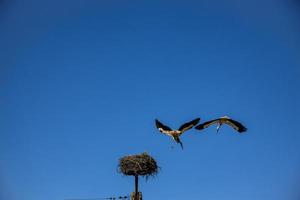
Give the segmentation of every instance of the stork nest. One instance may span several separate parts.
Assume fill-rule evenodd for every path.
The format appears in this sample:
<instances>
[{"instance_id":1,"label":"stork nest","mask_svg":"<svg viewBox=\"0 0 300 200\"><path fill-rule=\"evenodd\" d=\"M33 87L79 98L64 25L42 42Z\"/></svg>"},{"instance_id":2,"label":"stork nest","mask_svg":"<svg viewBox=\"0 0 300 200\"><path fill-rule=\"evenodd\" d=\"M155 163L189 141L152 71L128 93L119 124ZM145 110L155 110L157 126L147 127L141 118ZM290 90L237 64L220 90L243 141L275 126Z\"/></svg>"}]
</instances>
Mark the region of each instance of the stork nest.
<instances>
[{"instance_id":1,"label":"stork nest","mask_svg":"<svg viewBox=\"0 0 300 200\"><path fill-rule=\"evenodd\" d=\"M143 154L125 156L120 159L119 161L118 170L119 172L125 174L123 175L138 176L144 176L147 178L146 179L151 176L155 176L158 172L158 168L156 161L150 156L146 153L141 153Z\"/></svg>"}]
</instances>

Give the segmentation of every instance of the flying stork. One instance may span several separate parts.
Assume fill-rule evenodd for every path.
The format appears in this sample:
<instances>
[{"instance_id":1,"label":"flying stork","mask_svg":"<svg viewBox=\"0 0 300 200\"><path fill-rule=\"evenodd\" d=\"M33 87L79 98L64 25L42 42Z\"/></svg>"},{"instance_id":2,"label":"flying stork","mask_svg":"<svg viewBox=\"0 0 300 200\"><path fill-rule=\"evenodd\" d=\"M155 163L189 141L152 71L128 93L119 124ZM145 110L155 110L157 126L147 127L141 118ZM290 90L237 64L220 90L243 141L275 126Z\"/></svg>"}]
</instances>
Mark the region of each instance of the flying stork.
<instances>
[{"instance_id":1,"label":"flying stork","mask_svg":"<svg viewBox=\"0 0 300 200\"><path fill-rule=\"evenodd\" d=\"M169 136L173 138L174 140L175 141L180 144L182 149L183 149L183 145L179 138L181 135L181 134L190 129L199 123L200 119L201 118L197 118L189 122L185 123L178 128L180 129L174 130L173 130L169 127L160 122L159 120L155 119L156 126L160 132Z\"/></svg>"},{"instance_id":2,"label":"flying stork","mask_svg":"<svg viewBox=\"0 0 300 200\"><path fill-rule=\"evenodd\" d=\"M214 124L218 124L217 128L217 132L219 131L220 127L224 124L226 124L230 126L240 133L247 131L247 128L239 122L229 118L228 116L224 116L217 119L211 120L198 125L198 126L195 127L195 129L200 130L204 129Z\"/></svg>"}]
</instances>

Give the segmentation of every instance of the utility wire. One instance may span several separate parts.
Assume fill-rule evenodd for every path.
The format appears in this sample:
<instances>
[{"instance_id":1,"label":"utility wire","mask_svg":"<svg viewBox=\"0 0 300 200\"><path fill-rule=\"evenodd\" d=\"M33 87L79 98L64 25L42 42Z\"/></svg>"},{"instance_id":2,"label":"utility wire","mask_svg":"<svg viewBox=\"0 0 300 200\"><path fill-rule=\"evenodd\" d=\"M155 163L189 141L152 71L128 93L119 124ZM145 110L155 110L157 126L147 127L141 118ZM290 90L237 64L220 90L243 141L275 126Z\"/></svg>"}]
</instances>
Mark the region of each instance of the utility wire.
<instances>
[{"instance_id":1,"label":"utility wire","mask_svg":"<svg viewBox=\"0 0 300 200\"><path fill-rule=\"evenodd\" d=\"M70 198L64 200L110 200L125 199L129 199L129 195L126 196L112 197L96 198Z\"/></svg>"}]
</instances>

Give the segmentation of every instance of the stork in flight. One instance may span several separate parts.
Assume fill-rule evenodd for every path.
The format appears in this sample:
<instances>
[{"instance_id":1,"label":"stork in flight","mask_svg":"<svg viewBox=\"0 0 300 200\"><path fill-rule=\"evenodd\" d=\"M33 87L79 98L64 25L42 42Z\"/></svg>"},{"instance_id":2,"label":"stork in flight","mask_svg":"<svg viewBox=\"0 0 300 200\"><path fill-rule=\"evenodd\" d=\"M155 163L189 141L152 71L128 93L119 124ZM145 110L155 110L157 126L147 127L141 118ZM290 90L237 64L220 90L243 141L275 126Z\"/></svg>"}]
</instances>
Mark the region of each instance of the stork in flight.
<instances>
[{"instance_id":1,"label":"stork in flight","mask_svg":"<svg viewBox=\"0 0 300 200\"><path fill-rule=\"evenodd\" d=\"M183 133L188 130L192 128L199 123L200 119L201 118L197 118L189 122L185 123L178 128L180 129L174 130L173 130L169 127L161 123L159 120L155 119L156 126L160 132L169 136L173 138L174 140L175 141L180 144L182 149L183 149L183 145L179 138L181 135Z\"/></svg>"},{"instance_id":2,"label":"stork in flight","mask_svg":"<svg viewBox=\"0 0 300 200\"><path fill-rule=\"evenodd\" d=\"M217 132L219 131L220 127L224 124L226 124L230 126L240 133L247 131L247 128L239 122L229 118L228 116L224 116L217 119L211 120L198 125L198 126L195 127L195 129L200 130L204 129L214 124L218 124L217 128Z\"/></svg>"}]
</instances>

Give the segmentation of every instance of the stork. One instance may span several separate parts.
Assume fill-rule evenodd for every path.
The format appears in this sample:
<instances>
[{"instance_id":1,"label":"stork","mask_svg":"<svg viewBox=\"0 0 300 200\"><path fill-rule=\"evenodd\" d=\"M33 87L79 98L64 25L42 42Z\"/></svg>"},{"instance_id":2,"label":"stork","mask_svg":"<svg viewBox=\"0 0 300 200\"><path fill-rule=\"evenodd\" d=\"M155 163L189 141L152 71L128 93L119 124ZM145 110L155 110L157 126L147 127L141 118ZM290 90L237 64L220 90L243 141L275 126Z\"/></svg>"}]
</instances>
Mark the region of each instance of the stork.
<instances>
[{"instance_id":1,"label":"stork","mask_svg":"<svg viewBox=\"0 0 300 200\"><path fill-rule=\"evenodd\" d=\"M204 129L214 124L218 124L217 128L217 132L219 131L220 127L224 124L226 124L230 126L240 133L247 131L247 128L239 122L229 118L228 116L224 116L217 119L211 120L198 125L198 126L195 127L195 129L200 130Z\"/></svg>"},{"instance_id":2,"label":"stork","mask_svg":"<svg viewBox=\"0 0 300 200\"><path fill-rule=\"evenodd\" d=\"M183 149L183 145L179 137L186 131L192 128L199 123L200 119L201 118L197 118L189 122L183 124L178 128L180 129L174 130L160 122L158 119L155 119L156 126L158 130L162 133L167 135L173 138L173 140L180 144L182 149Z\"/></svg>"}]
</instances>

